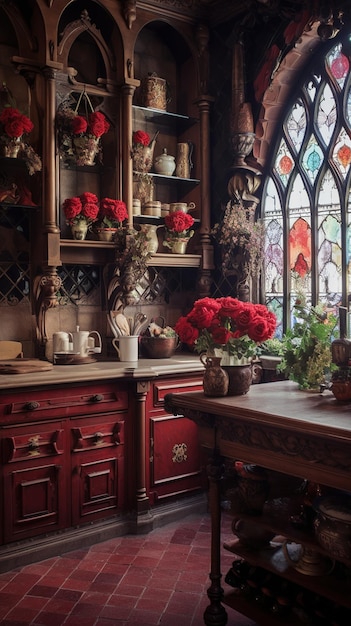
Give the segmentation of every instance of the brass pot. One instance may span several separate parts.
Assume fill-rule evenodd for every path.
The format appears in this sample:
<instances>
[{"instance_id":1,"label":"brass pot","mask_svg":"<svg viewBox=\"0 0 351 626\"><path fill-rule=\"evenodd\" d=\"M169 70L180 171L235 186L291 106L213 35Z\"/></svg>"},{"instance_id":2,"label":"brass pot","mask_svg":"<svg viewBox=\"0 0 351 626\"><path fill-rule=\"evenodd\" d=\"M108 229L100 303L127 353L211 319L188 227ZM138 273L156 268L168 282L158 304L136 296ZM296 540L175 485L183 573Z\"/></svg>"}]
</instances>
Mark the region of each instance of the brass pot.
<instances>
[{"instance_id":1,"label":"brass pot","mask_svg":"<svg viewBox=\"0 0 351 626\"><path fill-rule=\"evenodd\" d=\"M140 339L140 343L141 349L143 353L147 358L158 359L168 358L172 357L179 343L179 339L178 336L172 337L154 337L142 336Z\"/></svg>"},{"instance_id":2,"label":"brass pot","mask_svg":"<svg viewBox=\"0 0 351 626\"><path fill-rule=\"evenodd\" d=\"M319 544L335 559L351 561L351 497L346 495L341 497L335 496L328 496L317 498L313 506L317 514L314 523L314 527L315 535Z\"/></svg>"}]
</instances>

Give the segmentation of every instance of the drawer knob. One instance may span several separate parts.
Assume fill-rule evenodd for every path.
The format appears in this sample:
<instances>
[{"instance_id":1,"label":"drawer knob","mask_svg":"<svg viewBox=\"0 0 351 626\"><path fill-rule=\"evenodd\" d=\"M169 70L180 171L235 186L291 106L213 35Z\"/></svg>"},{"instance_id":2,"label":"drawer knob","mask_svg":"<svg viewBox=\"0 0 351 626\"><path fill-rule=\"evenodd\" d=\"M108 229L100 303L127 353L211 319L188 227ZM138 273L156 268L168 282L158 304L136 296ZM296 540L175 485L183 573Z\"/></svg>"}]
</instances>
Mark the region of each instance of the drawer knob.
<instances>
[{"instance_id":1,"label":"drawer knob","mask_svg":"<svg viewBox=\"0 0 351 626\"><path fill-rule=\"evenodd\" d=\"M104 437L103 433L99 432L96 432L93 437L93 441L94 445L101 445L104 441Z\"/></svg>"},{"instance_id":2,"label":"drawer knob","mask_svg":"<svg viewBox=\"0 0 351 626\"><path fill-rule=\"evenodd\" d=\"M103 401L104 397L102 394L96 394L92 396L91 401L95 403L97 403Z\"/></svg>"},{"instance_id":3,"label":"drawer knob","mask_svg":"<svg viewBox=\"0 0 351 626\"><path fill-rule=\"evenodd\" d=\"M39 402L35 401L30 401L26 403L25 402L24 409L27 411L32 411L38 409L40 406Z\"/></svg>"}]
</instances>

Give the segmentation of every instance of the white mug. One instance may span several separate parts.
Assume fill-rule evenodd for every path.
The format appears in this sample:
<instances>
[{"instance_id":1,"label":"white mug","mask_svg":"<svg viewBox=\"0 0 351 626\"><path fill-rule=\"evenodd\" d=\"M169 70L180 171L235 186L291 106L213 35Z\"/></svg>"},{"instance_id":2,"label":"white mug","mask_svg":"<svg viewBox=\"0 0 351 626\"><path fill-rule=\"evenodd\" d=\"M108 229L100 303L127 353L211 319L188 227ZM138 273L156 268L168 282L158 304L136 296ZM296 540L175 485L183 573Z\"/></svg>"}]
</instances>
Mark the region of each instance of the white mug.
<instances>
[{"instance_id":1,"label":"white mug","mask_svg":"<svg viewBox=\"0 0 351 626\"><path fill-rule=\"evenodd\" d=\"M138 360L138 342L139 338L138 335L125 335L120 337L112 339L112 343L117 352L120 362L132 362Z\"/></svg>"},{"instance_id":2,"label":"white mug","mask_svg":"<svg viewBox=\"0 0 351 626\"><path fill-rule=\"evenodd\" d=\"M72 347L73 338L71 333L62 331L58 331L60 332L53 333L53 353L60 352L68 352L72 351Z\"/></svg>"}]
</instances>

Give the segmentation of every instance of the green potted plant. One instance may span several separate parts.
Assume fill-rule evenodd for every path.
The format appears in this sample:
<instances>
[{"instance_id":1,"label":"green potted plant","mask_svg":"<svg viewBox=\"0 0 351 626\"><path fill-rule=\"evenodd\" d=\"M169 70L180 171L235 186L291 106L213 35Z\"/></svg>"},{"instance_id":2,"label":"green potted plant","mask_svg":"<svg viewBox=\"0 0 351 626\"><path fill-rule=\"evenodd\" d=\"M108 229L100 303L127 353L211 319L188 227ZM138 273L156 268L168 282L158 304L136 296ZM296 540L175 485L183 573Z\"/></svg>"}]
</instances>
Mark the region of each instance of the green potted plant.
<instances>
[{"instance_id":1,"label":"green potted plant","mask_svg":"<svg viewBox=\"0 0 351 626\"><path fill-rule=\"evenodd\" d=\"M287 330L282 338L283 356L281 363L277 366L277 370L284 373L287 378L298 383L299 388L303 390L318 388L324 383L326 378L336 367L332 361L331 342L338 336L337 317L332 313L328 311L326 305L319 303L315 306L308 307L303 297L296 301L295 308L296 321L293 328Z\"/></svg>"}]
</instances>

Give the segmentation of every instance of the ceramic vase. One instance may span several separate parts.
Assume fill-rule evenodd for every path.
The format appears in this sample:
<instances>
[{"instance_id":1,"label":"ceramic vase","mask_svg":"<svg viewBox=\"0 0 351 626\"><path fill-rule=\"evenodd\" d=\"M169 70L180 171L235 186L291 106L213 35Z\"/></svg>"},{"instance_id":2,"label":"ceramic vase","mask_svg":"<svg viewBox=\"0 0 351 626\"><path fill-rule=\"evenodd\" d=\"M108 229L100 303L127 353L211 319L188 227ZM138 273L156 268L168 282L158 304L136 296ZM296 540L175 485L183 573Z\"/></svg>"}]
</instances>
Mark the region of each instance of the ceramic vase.
<instances>
[{"instance_id":1,"label":"ceramic vase","mask_svg":"<svg viewBox=\"0 0 351 626\"><path fill-rule=\"evenodd\" d=\"M113 239L117 231L117 228L109 227L104 227L100 228L97 228L97 232L98 238L100 241L111 242Z\"/></svg>"},{"instance_id":2,"label":"ceramic vase","mask_svg":"<svg viewBox=\"0 0 351 626\"><path fill-rule=\"evenodd\" d=\"M157 235L157 230L158 226L151 224L141 224L140 228L141 232L145 233L146 242L145 245L148 252L152 253L156 253L158 249L159 243Z\"/></svg>"},{"instance_id":3,"label":"ceramic vase","mask_svg":"<svg viewBox=\"0 0 351 626\"><path fill-rule=\"evenodd\" d=\"M9 139L9 141L5 144L3 144L3 155L8 158L17 158L20 149L22 144L22 137L14 137L16 138Z\"/></svg>"},{"instance_id":4,"label":"ceramic vase","mask_svg":"<svg viewBox=\"0 0 351 626\"><path fill-rule=\"evenodd\" d=\"M81 220L76 223L77 224L72 224L71 227L72 236L74 240L79 240L81 241L85 239L88 231L88 227L87 223Z\"/></svg>"},{"instance_id":5,"label":"ceramic vase","mask_svg":"<svg viewBox=\"0 0 351 626\"><path fill-rule=\"evenodd\" d=\"M247 394L249 390L252 383L253 376L253 372L252 363L244 365L222 365L223 368L228 375L229 379L228 395L234 396L235 395L242 395Z\"/></svg>"},{"instance_id":6,"label":"ceramic vase","mask_svg":"<svg viewBox=\"0 0 351 626\"><path fill-rule=\"evenodd\" d=\"M170 251L175 254L185 254L186 252L187 247L189 239L187 238L182 239L180 238L175 238L172 240L167 240L167 242L164 242L164 246L170 248Z\"/></svg>"},{"instance_id":7,"label":"ceramic vase","mask_svg":"<svg viewBox=\"0 0 351 626\"><path fill-rule=\"evenodd\" d=\"M203 377L203 387L205 396L218 397L227 396L229 384L229 378L227 373L220 365L221 357L217 357L202 355L200 357L201 362L205 365L205 369Z\"/></svg>"}]
</instances>

